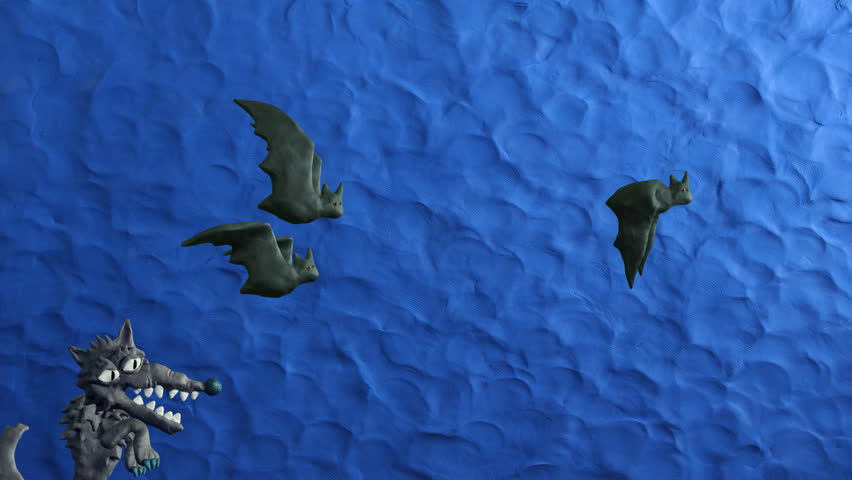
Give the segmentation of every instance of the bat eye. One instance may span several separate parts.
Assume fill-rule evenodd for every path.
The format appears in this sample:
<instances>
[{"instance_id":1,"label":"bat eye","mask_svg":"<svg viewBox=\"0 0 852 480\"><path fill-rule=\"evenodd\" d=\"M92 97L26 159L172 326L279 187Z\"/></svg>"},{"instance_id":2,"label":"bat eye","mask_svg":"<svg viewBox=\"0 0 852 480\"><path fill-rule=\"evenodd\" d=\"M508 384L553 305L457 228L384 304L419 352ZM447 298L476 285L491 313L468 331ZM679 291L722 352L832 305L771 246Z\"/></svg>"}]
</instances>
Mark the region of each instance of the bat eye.
<instances>
[{"instance_id":1,"label":"bat eye","mask_svg":"<svg viewBox=\"0 0 852 480\"><path fill-rule=\"evenodd\" d=\"M106 369L98 376L98 380L104 383L111 383L119 378L119 372L114 369Z\"/></svg>"},{"instance_id":2,"label":"bat eye","mask_svg":"<svg viewBox=\"0 0 852 480\"><path fill-rule=\"evenodd\" d=\"M683 192L686 190L682 188L682 192Z\"/></svg>"}]
</instances>

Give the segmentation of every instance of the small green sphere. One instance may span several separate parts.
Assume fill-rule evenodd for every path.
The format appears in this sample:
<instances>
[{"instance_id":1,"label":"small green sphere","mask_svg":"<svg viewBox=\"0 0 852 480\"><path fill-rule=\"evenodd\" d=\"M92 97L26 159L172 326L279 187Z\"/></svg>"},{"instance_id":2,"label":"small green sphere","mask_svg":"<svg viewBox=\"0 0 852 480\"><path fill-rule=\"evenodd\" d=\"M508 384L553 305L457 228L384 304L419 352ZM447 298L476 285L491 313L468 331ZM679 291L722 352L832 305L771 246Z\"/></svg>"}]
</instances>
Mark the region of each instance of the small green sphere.
<instances>
[{"instance_id":1,"label":"small green sphere","mask_svg":"<svg viewBox=\"0 0 852 480\"><path fill-rule=\"evenodd\" d=\"M219 394L222 390L222 386L220 381L214 378L208 378L205 382L205 393L210 396L214 396Z\"/></svg>"}]
</instances>

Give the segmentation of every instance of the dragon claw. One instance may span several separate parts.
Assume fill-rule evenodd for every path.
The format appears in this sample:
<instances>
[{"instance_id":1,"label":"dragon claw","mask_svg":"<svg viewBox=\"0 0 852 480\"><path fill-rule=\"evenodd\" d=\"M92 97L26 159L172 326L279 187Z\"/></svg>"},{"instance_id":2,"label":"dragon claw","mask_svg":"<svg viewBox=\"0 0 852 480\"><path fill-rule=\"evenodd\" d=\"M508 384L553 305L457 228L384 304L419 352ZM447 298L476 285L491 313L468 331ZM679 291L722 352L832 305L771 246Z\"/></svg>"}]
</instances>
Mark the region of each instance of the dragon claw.
<instances>
[{"instance_id":1,"label":"dragon claw","mask_svg":"<svg viewBox=\"0 0 852 480\"><path fill-rule=\"evenodd\" d=\"M154 469L155 468L159 467L160 463L160 459L158 458L152 458L150 459L146 459L142 461L142 465L143 464L145 469L149 471Z\"/></svg>"}]
</instances>

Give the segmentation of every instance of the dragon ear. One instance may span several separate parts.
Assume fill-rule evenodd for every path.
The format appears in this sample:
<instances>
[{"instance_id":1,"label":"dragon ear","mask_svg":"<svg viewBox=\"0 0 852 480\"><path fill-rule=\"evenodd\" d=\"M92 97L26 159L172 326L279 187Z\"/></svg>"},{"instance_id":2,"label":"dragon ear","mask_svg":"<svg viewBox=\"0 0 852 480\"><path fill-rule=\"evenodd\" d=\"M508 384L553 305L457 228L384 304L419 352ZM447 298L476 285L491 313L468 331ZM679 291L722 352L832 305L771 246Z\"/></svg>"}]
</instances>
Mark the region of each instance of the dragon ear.
<instances>
[{"instance_id":1,"label":"dragon ear","mask_svg":"<svg viewBox=\"0 0 852 480\"><path fill-rule=\"evenodd\" d=\"M327 184L323 184L322 189L322 194L329 195L327 194L331 194L330 188L329 188Z\"/></svg>"},{"instance_id":2,"label":"dragon ear","mask_svg":"<svg viewBox=\"0 0 852 480\"><path fill-rule=\"evenodd\" d=\"M689 178L688 175L688 171L685 171L683 178L681 181L681 183L683 183L688 182Z\"/></svg>"},{"instance_id":3,"label":"dragon ear","mask_svg":"<svg viewBox=\"0 0 852 480\"><path fill-rule=\"evenodd\" d=\"M79 366L83 366L86 360L87 355L87 351L83 349L76 347L72 345L69 345L68 349L75 361Z\"/></svg>"},{"instance_id":4,"label":"dragon ear","mask_svg":"<svg viewBox=\"0 0 852 480\"><path fill-rule=\"evenodd\" d=\"M342 194L343 190L343 183L341 182L338 187L336 191L334 193L338 195Z\"/></svg>"},{"instance_id":5,"label":"dragon ear","mask_svg":"<svg viewBox=\"0 0 852 480\"><path fill-rule=\"evenodd\" d=\"M119 344L126 346L131 346L135 347L135 345L132 334L132 328L129 319L125 319L121 327L117 336L117 340Z\"/></svg>"}]
</instances>

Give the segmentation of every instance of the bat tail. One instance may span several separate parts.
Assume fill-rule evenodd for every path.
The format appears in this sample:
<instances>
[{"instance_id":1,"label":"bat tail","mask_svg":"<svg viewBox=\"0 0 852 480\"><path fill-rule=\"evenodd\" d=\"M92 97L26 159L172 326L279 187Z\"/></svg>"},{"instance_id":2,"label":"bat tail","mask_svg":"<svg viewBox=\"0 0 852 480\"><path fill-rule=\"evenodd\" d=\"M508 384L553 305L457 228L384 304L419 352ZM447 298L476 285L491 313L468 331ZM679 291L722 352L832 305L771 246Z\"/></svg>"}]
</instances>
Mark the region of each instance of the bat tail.
<instances>
[{"instance_id":1,"label":"bat tail","mask_svg":"<svg viewBox=\"0 0 852 480\"><path fill-rule=\"evenodd\" d=\"M289 222L293 223L291 218L286 218L282 213L280 208L278 208L272 195L270 195L260 202L257 206L257 208L273 215L281 219Z\"/></svg>"},{"instance_id":2,"label":"bat tail","mask_svg":"<svg viewBox=\"0 0 852 480\"><path fill-rule=\"evenodd\" d=\"M274 201L271 196L268 196L257 205L258 208L262 210L266 211L270 213L274 213L273 211L274 205Z\"/></svg>"},{"instance_id":3,"label":"bat tail","mask_svg":"<svg viewBox=\"0 0 852 480\"><path fill-rule=\"evenodd\" d=\"M304 219L305 215L300 215L292 211L292 209L288 211L286 207L282 207L281 204L276 202L274 195L270 195L258 204L257 208L273 215L280 219L292 224L301 224L310 222L313 218Z\"/></svg>"}]
</instances>

